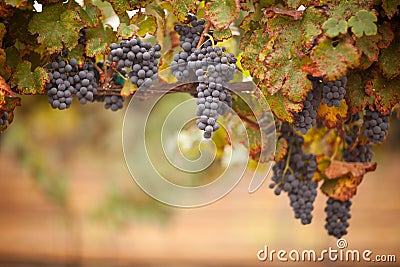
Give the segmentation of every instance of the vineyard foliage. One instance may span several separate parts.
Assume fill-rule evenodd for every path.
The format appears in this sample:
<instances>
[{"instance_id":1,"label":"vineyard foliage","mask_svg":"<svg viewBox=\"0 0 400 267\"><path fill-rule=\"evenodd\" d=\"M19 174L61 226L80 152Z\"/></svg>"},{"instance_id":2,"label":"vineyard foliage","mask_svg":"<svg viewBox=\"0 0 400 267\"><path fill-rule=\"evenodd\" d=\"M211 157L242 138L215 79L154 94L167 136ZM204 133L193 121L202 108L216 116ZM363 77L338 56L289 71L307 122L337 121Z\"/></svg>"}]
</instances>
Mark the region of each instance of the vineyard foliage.
<instances>
[{"instance_id":1,"label":"vineyard foliage","mask_svg":"<svg viewBox=\"0 0 400 267\"><path fill-rule=\"evenodd\" d=\"M223 41L234 49L239 60L237 64L242 71L249 74L260 91L266 98L276 119L277 128L283 123L293 124L296 114L304 109L303 102L313 89L312 77L329 83L347 75L346 94L338 107L321 104L317 110L317 124L304 135L303 150L317 154L318 167L313 181L322 182L321 190L330 197L344 202L353 196L365 173L375 170L377 164L368 162L344 162L342 153L343 149L350 149L370 142L362 133L364 129L362 123L355 143L350 147L345 141L345 132L360 120L354 121L349 120L356 114L361 114L361 121L366 109L379 111L383 115L391 115L400 101L400 21L399 2L395 0L350 0L346 1L264 0L212 0L126 1L122 0L102 1L70 1L33 0L6 0L0 2L0 112L6 114L4 123L0 125L0 131L4 131L13 121L15 108L22 104L18 95L29 95L46 94L46 84L51 80L45 66L65 50L69 56L77 59L80 66L89 58L93 61L106 62L111 51L110 44L137 36L162 45L159 70L168 69L175 49L179 47L179 37L174 30L174 24L186 22L189 12L206 19L207 27L216 41ZM104 64L104 73L100 73L97 89L103 95L121 95L125 98L135 93L137 87L128 82L112 87L107 79L107 64ZM263 146L253 128L249 126L251 150L250 155L255 161ZM254 116L234 98L233 108L249 125L253 126ZM275 160L283 160L291 147L283 137L277 141ZM114 30L108 23L104 11L105 7L112 8L119 19L119 26ZM83 28L85 33L85 43L78 42Z\"/></svg>"}]
</instances>

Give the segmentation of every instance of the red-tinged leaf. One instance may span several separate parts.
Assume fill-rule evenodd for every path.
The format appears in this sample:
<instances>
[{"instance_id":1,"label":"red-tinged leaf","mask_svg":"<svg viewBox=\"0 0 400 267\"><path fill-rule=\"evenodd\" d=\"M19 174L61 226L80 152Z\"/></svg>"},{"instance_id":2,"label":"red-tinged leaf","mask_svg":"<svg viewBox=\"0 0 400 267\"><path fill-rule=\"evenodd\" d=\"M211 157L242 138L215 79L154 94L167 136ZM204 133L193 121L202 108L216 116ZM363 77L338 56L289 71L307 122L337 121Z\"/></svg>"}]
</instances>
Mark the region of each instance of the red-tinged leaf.
<instances>
[{"instance_id":1,"label":"red-tinged leaf","mask_svg":"<svg viewBox=\"0 0 400 267\"><path fill-rule=\"evenodd\" d=\"M11 69L6 63L7 59L6 57L6 53L1 47L0 50L0 76L3 76L3 78L8 79L10 77L11 73Z\"/></svg>"},{"instance_id":2,"label":"red-tinged leaf","mask_svg":"<svg viewBox=\"0 0 400 267\"><path fill-rule=\"evenodd\" d=\"M0 78L0 95L5 96L15 96L16 94L11 90L9 86L5 80L1 75ZM1 102L0 105L1 107Z\"/></svg>"},{"instance_id":3,"label":"red-tinged leaf","mask_svg":"<svg viewBox=\"0 0 400 267\"><path fill-rule=\"evenodd\" d=\"M317 9L314 7L308 7L305 11L301 21L301 26L303 34L302 41L303 46L307 47L311 47L314 43L315 38L321 34L322 32L322 26L321 26L326 19L325 15L322 11L321 9Z\"/></svg>"},{"instance_id":4,"label":"red-tinged leaf","mask_svg":"<svg viewBox=\"0 0 400 267\"><path fill-rule=\"evenodd\" d=\"M359 37L356 41L356 46L359 50L361 52L366 55L369 60L372 61L377 61L380 49L379 50L378 43L382 40L382 36L378 33L378 34L371 36L367 36L365 35L360 38Z\"/></svg>"},{"instance_id":5,"label":"red-tinged leaf","mask_svg":"<svg viewBox=\"0 0 400 267\"><path fill-rule=\"evenodd\" d=\"M378 44L379 48L385 48L389 47L390 43L392 42L394 38L394 33L390 23L384 21L380 26L379 24L378 30L382 37L381 41Z\"/></svg>"},{"instance_id":6,"label":"red-tinged leaf","mask_svg":"<svg viewBox=\"0 0 400 267\"><path fill-rule=\"evenodd\" d=\"M366 94L365 89L365 85L363 80L361 74L357 73L352 73L349 75L347 75L347 81L345 99L349 106L349 110L351 114L354 114L364 110L367 105L373 105L374 98Z\"/></svg>"},{"instance_id":7,"label":"red-tinged leaf","mask_svg":"<svg viewBox=\"0 0 400 267\"><path fill-rule=\"evenodd\" d=\"M389 19L391 19L397 14L399 14L399 10L398 8L399 4L398 0L382 0L382 6L385 12Z\"/></svg>"},{"instance_id":8,"label":"red-tinged leaf","mask_svg":"<svg viewBox=\"0 0 400 267\"><path fill-rule=\"evenodd\" d=\"M279 91L292 102L302 102L306 98L307 94L312 88L312 83L307 78L307 71L303 71L304 61L295 55L289 59L286 53L280 50L276 50L269 54L263 64L265 75L264 81L266 84L267 89L270 94L274 94Z\"/></svg>"},{"instance_id":9,"label":"red-tinged leaf","mask_svg":"<svg viewBox=\"0 0 400 267\"><path fill-rule=\"evenodd\" d=\"M8 36L13 40L17 40L22 43L32 45L37 45L36 36L32 35L28 30L28 23L30 23L30 21L34 13L29 11L17 9L15 11L13 16L7 19L9 23L8 28Z\"/></svg>"},{"instance_id":10,"label":"red-tinged leaf","mask_svg":"<svg viewBox=\"0 0 400 267\"><path fill-rule=\"evenodd\" d=\"M348 68L353 68L357 67L360 63L360 53L358 49L354 47L349 38L343 39L338 41L334 41L324 36L319 42L319 43L313 50L311 54L311 58L315 65L315 69L317 73L311 73L315 76L323 76L327 80L335 80L341 77L346 74Z\"/></svg>"},{"instance_id":11,"label":"red-tinged leaf","mask_svg":"<svg viewBox=\"0 0 400 267\"><path fill-rule=\"evenodd\" d=\"M32 73L31 68L31 62L24 61L18 65L15 72L12 77L12 86L16 86L19 93L31 95L36 94L43 94L44 90L45 84L49 79L47 72L41 67L36 67Z\"/></svg>"},{"instance_id":12,"label":"red-tinged leaf","mask_svg":"<svg viewBox=\"0 0 400 267\"><path fill-rule=\"evenodd\" d=\"M89 56L97 56L99 55L108 53L109 48L109 44L110 44L117 41L117 39L114 32L110 29L112 28L99 26L100 27L94 28L88 28L86 34L87 41L86 48L86 54Z\"/></svg>"},{"instance_id":13,"label":"red-tinged leaf","mask_svg":"<svg viewBox=\"0 0 400 267\"><path fill-rule=\"evenodd\" d=\"M222 1L218 0L211 0L206 3L204 11L205 13L205 18L209 20L217 30L222 30L226 29L239 15L240 9L240 2L237 0L226 0Z\"/></svg>"},{"instance_id":14,"label":"red-tinged leaf","mask_svg":"<svg viewBox=\"0 0 400 267\"><path fill-rule=\"evenodd\" d=\"M384 49L381 50L381 54L379 57L378 65L380 69L386 78L391 79L395 78L396 77L400 74L400 36L396 36L396 37L391 43L388 48Z\"/></svg>"},{"instance_id":15,"label":"red-tinged leaf","mask_svg":"<svg viewBox=\"0 0 400 267\"><path fill-rule=\"evenodd\" d=\"M376 107L381 113L385 115L390 114L391 110L396 104L400 102L400 76L397 77L391 80L387 80L379 71L373 70L372 72L373 78L367 81L366 88L365 92L370 96L374 97L374 103Z\"/></svg>"},{"instance_id":16,"label":"red-tinged leaf","mask_svg":"<svg viewBox=\"0 0 400 267\"><path fill-rule=\"evenodd\" d=\"M0 23L0 48L2 45L3 38L7 32L6 27L3 23Z\"/></svg>"},{"instance_id":17,"label":"red-tinged leaf","mask_svg":"<svg viewBox=\"0 0 400 267\"><path fill-rule=\"evenodd\" d=\"M279 8L272 8L272 12L276 13L277 14L283 15L291 17L295 20L299 20L302 16L304 13L304 11L290 10L283 9Z\"/></svg>"},{"instance_id":18,"label":"red-tinged leaf","mask_svg":"<svg viewBox=\"0 0 400 267\"><path fill-rule=\"evenodd\" d=\"M45 5L42 12L35 14L30 22L28 28L31 33L36 33L39 35L37 39L39 43L44 44L49 52L54 52L61 51L65 45L66 48L73 48L77 43L79 36L79 31L84 25L83 21L82 21L78 12L74 10L69 10L61 4L54 5Z\"/></svg>"},{"instance_id":19,"label":"red-tinged leaf","mask_svg":"<svg viewBox=\"0 0 400 267\"><path fill-rule=\"evenodd\" d=\"M287 153L288 145L288 143L286 139L282 138L280 138L277 143L276 146L275 155L275 159L273 159L277 162L283 160Z\"/></svg>"},{"instance_id":20,"label":"red-tinged leaf","mask_svg":"<svg viewBox=\"0 0 400 267\"><path fill-rule=\"evenodd\" d=\"M136 24L139 29L137 33L138 36L144 37L147 33L151 35L154 35L157 29L157 22L155 17L151 15L141 14L140 17L138 13L137 13L130 19L131 24Z\"/></svg>"},{"instance_id":21,"label":"red-tinged leaf","mask_svg":"<svg viewBox=\"0 0 400 267\"><path fill-rule=\"evenodd\" d=\"M272 111L277 118L282 121L292 123L293 121L293 113L297 113L302 109L302 105L298 103L294 103L290 101L279 93L277 93L273 95L267 93L265 96L270 106Z\"/></svg>"},{"instance_id":22,"label":"red-tinged leaf","mask_svg":"<svg viewBox=\"0 0 400 267\"><path fill-rule=\"evenodd\" d=\"M354 177L351 175L346 175L342 177L337 179L331 180L325 180L321 187L321 191L326 195L334 199L342 201L346 201L350 199L356 194L358 185L360 185L362 181L362 177Z\"/></svg>"},{"instance_id":23,"label":"red-tinged leaf","mask_svg":"<svg viewBox=\"0 0 400 267\"><path fill-rule=\"evenodd\" d=\"M196 14L197 8L196 0L168 0L171 4L173 9L172 9L174 14L180 22L186 22L188 13Z\"/></svg>"},{"instance_id":24,"label":"red-tinged leaf","mask_svg":"<svg viewBox=\"0 0 400 267\"><path fill-rule=\"evenodd\" d=\"M139 31L139 27L133 24L128 25L124 23L120 23L120 24L118 27L118 36L124 38L122 39L127 39L131 38Z\"/></svg>"},{"instance_id":25,"label":"red-tinged leaf","mask_svg":"<svg viewBox=\"0 0 400 267\"><path fill-rule=\"evenodd\" d=\"M328 179L334 179L339 178L345 175L350 174L355 177L359 177L362 178L366 173L371 172L376 170L376 166L377 166L376 162L367 163L351 162L334 161L336 160L332 161L331 161L330 165L325 170L325 174Z\"/></svg>"}]
</instances>

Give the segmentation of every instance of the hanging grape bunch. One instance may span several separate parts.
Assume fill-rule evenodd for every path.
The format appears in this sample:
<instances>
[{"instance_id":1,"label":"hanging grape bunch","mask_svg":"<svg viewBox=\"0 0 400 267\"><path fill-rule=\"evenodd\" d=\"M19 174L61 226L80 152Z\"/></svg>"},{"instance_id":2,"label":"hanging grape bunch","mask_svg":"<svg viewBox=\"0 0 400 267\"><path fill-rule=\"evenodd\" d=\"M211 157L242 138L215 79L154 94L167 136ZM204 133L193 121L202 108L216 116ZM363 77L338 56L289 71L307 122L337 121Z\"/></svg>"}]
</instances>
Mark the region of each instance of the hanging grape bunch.
<instances>
[{"instance_id":1,"label":"hanging grape bunch","mask_svg":"<svg viewBox=\"0 0 400 267\"><path fill-rule=\"evenodd\" d=\"M119 44L113 43L109 46L111 50L110 55L110 61L115 62L120 73L123 69L126 73L131 83L139 87L143 85L146 86L152 86L153 80L157 78L158 68L158 60L161 56L160 51L162 47L158 44L152 45L149 43L143 41L138 37L134 37L129 40L122 40Z\"/></svg>"}]
</instances>

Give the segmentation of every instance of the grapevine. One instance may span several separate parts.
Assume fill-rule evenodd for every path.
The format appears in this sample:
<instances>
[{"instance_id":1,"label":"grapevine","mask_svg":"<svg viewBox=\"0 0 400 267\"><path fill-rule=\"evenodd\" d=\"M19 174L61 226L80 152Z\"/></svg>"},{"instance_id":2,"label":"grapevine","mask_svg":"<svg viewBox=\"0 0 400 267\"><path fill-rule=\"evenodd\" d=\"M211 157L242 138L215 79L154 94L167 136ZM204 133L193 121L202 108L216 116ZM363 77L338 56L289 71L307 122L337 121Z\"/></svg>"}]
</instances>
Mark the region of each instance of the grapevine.
<instances>
[{"instance_id":1,"label":"grapevine","mask_svg":"<svg viewBox=\"0 0 400 267\"><path fill-rule=\"evenodd\" d=\"M111 111L122 111L131 96L149 98L165 93L186 92L196 99L197 110L193 117L204 138L220 142L219 147L230 147L229 138L218 138L217 131L223 132L220 119L232 110L241 118L251 134L247 134L251 147L247 154L252 161L269 161L258 157L265 145L258 139L262 130L234 92L246 92L265 97L273 114L278 134L271 187L276 195L287 193L295 217L303 224L311 224L316 195L320 192L327 196L325 227L329 234L339 239L346 234L349 224L351 199L368 171L375 171L374 150L376 146L385 142L390 134L392 115L399 110L400 100L400 23L399 7L386 1L335 1L321 4L317 1L184 1L159 1L152 3L145 1L108 1L120 20L114 29L107 24L102 8L93 1L83 1L82 5L71 1L37 1L42 7L40 11L34 5L35 1L6 1L0 4L0 132L4 131L19 119L14 110L21 104L21 95L46 95L53 113L75 108L74 102L94 104L98 102ZM239 70L252 82L233 79ZM161 76L161 71L168 70L172 77ZM351 171L354 166L360 171L355 174ZM128 16L126 11L136 11Z\"/></svg>"}]
</instances>

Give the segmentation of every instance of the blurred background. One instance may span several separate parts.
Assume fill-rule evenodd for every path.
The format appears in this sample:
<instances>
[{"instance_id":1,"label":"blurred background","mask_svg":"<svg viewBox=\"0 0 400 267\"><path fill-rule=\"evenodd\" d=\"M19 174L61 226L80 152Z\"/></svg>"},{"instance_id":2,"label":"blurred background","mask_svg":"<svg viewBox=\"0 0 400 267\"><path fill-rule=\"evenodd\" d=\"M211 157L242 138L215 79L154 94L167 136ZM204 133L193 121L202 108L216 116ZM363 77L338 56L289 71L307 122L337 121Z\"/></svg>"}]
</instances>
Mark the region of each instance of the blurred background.
<instances>
[{"instance_id":1,"label":"blurred background","mask_svg":"<svg viewBox=\"0 0 400 267\"><path fill-rule=\"evenodd\" d=\"M249 180L245 179L229 194L217 202L204 207L193 209L179 209L160 204L143 193L134 182L125 164L121 142L123 110L115 113L105 110L101 104L80 105L74 102L71 109L60 112L50 108L45 96L25 96L22 100L22 106L16 109L15 120L0 137L0 266L225 266L270 266L293 265L302 263L258 262L256 253L266 245L271 249L299 250L336 248L336 239L328 236L324 228L324 209L326 197L320 193L315 203L314 218L311 225L303 226L294 217L286 195L276 197L265 182L261 188L252 195L247 192ZM378 163L377 171L366 175L353 201L349 232L345 237L351 249L370 249L375 254L394 254L400 258L400 193L400 132L399 121L393 116L389 137L385 144L375 147L375 159ZM378 266L396 266L396 264L382 263ZM338 266L355 264L337 263Z\"/></svg>"}]
</instances>

